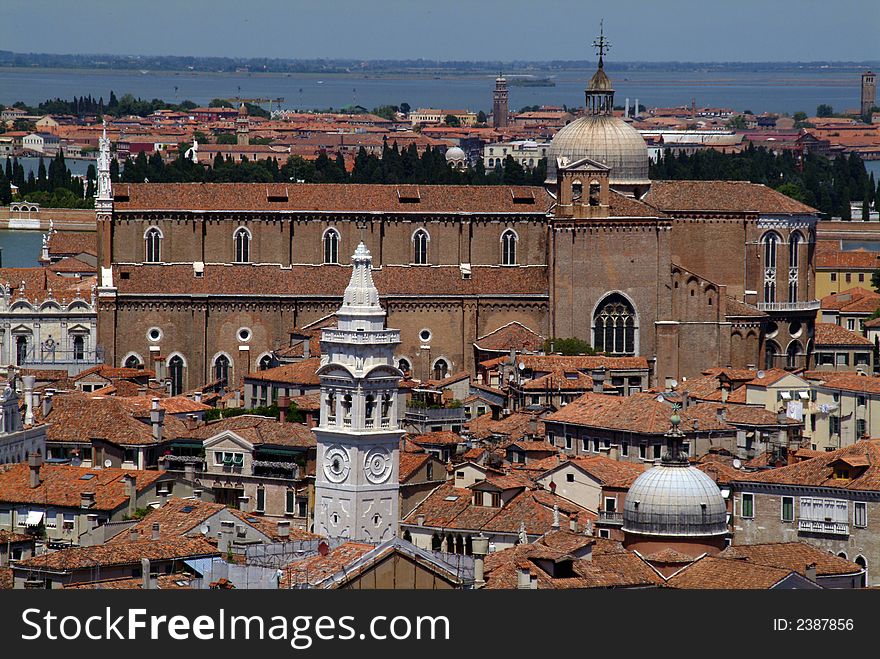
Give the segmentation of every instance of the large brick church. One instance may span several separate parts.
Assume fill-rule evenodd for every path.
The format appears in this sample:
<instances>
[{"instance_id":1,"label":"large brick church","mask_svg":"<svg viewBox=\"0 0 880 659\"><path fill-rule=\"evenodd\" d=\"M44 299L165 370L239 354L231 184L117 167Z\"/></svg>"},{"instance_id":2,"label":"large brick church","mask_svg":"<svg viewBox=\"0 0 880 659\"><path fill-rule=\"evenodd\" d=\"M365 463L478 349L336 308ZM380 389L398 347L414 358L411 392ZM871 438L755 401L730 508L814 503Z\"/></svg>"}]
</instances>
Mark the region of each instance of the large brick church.
<instances>
[{"instance_id":1,"label":"large brick church","mask_svg":"<svg viewBox=\"0 0 880 659\"><path fill-rule=\"evenodd\" d=\"M580 337L607 354L645 356L653 366L654 385L693 375L710 366L808 367L816 312L813 263L816 211L766 187L745 182L649 180L647 147L638 132L612 112L614 92L601 60L586 90L586 114L561 130L552 141L545 187L303 184L119 184L109 186L107 140L102 142L97 210L100 267L98 340L109 363L161 368L176 390L187 390L212 380L220 368L231 382L267 363L270 352L286 345L292 328L304 328L337 311L351 271L348 256L362 239L373 256L374 278L391 326L400 328L401 342L395 356L399 365L421 379L474 368L474 343L480 337L514 320L547 337Z\"/></svg>"}]
</instances>

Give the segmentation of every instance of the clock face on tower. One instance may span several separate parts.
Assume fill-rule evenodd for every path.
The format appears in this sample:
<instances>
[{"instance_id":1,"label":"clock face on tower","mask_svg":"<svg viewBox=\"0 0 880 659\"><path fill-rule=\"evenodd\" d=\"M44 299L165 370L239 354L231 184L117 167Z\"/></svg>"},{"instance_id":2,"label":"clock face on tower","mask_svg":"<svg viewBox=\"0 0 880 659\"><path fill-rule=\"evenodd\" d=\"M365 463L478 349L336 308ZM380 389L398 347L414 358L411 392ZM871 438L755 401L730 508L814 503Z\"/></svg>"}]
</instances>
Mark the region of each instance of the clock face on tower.
<instances>
[{"instance_id":1,"label":"clock face on tower","mask_svg":"<svg viewBox=\"0 0 880 659\"><path fill-rule=\"evenodd\" d=\"M347 478L350 471L350 458L346 449L338 445L332 445L324 452L324 473L328 480L337 483L343 482Z\"/></svg>"},{"instance_id":2,"label":"clock face on tower","mask_svg":"<svg viewBox=\"0 0 880 659\"><path fill-rule=\"evenodd\" d=\"M392 457L390 452L386 449L382 447L374 447L367 452L365 456L364 463L365 476L371 483L378 484L387 481L391 473L392 467Z\"/></svg>"}]
</instances>

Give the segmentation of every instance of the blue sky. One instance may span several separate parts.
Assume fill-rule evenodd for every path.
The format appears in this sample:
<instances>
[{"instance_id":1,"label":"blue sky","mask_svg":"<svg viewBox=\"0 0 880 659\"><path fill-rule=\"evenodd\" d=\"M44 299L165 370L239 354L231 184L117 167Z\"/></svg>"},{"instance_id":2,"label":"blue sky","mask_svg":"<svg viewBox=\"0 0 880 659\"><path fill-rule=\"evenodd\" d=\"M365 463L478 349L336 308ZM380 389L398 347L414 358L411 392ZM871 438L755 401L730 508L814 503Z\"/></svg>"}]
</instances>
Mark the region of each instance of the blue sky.
<instances>
[{"instance_id":1,"label":"blue sky","mask_svg":"<svg viewBox=\"0 0 880 659\"><path fill-rule=\"evenodd\" d=\"M255 56L288 58L429 59L515 60L593 59L592 43L601 17L613 46L608 60L756 61L880 60L877 32L880 21L880 3L876 0L605 0L526 0L408 0L139 0L3 0L0 15L0 49L22 52Z\"/></svg>"}]
</instances>

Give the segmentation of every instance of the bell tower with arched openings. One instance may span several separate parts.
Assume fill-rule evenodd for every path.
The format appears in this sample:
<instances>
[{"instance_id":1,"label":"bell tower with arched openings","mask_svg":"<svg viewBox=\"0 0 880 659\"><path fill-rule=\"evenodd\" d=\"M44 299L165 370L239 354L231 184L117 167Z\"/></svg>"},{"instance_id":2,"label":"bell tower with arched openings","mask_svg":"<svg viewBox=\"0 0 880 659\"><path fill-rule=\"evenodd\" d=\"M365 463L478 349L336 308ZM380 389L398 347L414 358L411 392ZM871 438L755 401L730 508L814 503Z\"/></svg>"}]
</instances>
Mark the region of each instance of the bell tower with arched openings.
<instances>
[{"instance_id":1,"label":"bell tower with arched openings","mask_svg":"<svg viewBox=\"0 0 880 659\"><path fill-rule=\"evenodd\" d=\"M400 343L400 331L385 328L386 313L379 303L379 295L372 278L372 257L362 241L352 257L352 274L337 315L338 326L323 330L321 344L321 365L317 372L321 381L320 423L314 430L317 440L315 515L314 532L327 536L379 543L397 534L398 525L398 503L399 443L404 431L398 427L398 384L403 373L395 366L394 350Z\"/></svg>"}]
</instances>

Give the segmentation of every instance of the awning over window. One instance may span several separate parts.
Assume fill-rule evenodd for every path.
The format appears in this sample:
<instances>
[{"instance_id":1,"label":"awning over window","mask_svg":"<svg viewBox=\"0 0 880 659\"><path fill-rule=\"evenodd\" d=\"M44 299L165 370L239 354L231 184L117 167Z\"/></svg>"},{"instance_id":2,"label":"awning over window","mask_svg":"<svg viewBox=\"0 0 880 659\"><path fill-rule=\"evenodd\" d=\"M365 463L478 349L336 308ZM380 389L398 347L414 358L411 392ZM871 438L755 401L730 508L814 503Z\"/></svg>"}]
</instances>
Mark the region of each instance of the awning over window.
<instances>
[{"instance_id":1,"label":"awning over window","mask_svg":"<svg viewBox=\"0 0 880 659\"><path fill-rule=\"evenodd\" d=\"M791 400L791 396L790 392L786 391L782 391L784 392L781 392L781 398L784 400Z\"/></svg>"},{"instance_id":2,"label":"awning over window","mask_svg":"<svg viewBox=\"0 0 880 659\"><path fill-rule=\"evenodd\" d=\"M26 526L31 527L35 527L40 525L43 521L44 513L37 511L29 511L26 520Z\"/></svg>"}]
</instances>

